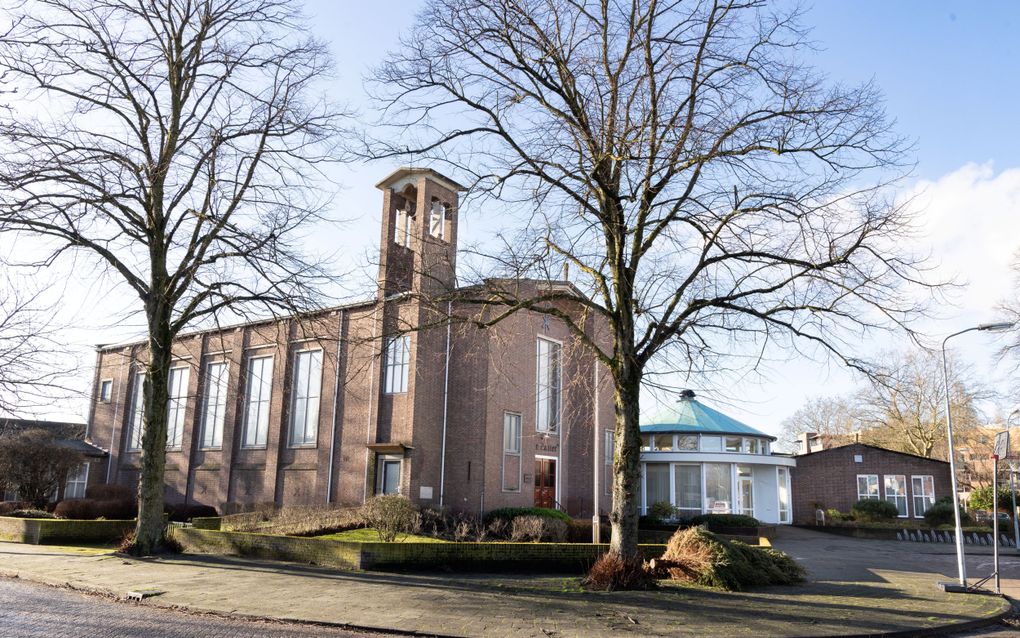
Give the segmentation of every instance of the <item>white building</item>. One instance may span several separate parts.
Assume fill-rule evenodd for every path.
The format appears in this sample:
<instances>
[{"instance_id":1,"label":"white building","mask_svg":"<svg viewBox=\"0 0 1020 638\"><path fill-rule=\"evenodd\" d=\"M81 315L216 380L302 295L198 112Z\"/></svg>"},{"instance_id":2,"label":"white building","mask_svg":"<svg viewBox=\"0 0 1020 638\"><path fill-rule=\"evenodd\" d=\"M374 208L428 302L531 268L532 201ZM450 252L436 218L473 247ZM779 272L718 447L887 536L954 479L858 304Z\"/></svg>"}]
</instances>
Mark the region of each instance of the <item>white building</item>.
<instances>
[{"instance_id":1,"label":"white building","mask_svg":"<svg viewBox=\"0 0 1020 638\"><path fill-rule=\"evenodd\" d=\"M774 438L700 403L691 390L685 390L675 405L641 427L642 514L655 503L664 501L674 505L677 517L686 518L705 513L733 513L753 516L763 523L790 523L792 519L790 473L796 463L793 458L771 454Z\"/></svg>"}]
</instances>

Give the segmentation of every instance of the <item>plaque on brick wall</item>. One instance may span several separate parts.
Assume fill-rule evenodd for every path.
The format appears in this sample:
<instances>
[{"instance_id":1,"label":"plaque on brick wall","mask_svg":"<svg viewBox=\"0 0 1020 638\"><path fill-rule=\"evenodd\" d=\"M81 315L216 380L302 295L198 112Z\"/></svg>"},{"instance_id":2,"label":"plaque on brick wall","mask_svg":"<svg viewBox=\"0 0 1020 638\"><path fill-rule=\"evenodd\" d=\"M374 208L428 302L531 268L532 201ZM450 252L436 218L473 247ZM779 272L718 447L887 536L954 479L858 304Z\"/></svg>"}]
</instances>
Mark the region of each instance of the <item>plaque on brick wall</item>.
<instances>
[{"instance_id":1,"label":"plaque on brick wall","mask_svg":"<svg viewBox=\"0 0 1020 638\"><path fill-rule=\"evenodd\" d=\"M433 499L433 488L430 486L420 486L420 499L424 500Z\"/></svg>"},{"instance_id":2,"label":"plaque on brick wall","mask_svg":"<svg viewBox=\"0 0 1020 638\"><path fill-rule=\"evenodd\" d=\"M523 480L525 484L531 484L532 480L532 475L530 474L524 474L523 476Z\"/></svg>"}]
</instances>

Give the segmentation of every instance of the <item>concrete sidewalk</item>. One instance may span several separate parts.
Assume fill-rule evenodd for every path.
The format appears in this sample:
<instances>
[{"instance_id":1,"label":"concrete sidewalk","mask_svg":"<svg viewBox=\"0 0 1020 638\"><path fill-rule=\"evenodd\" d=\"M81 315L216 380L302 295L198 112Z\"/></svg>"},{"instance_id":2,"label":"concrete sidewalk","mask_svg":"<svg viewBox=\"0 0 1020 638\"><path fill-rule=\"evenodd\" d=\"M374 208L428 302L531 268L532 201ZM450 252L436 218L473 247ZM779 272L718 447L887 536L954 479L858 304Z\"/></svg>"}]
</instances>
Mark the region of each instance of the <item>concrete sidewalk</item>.
<instances>
[{"instance_id":1,"label":"concrete sidewalk","mask_svg":"<svg viewBox=\"0 0 1020 638\"><path fill-rule=\"evenodd\" d=\"M154 587L166 592L142 604L180 607L202 611L337 624L355 627L452 636L608 636L617 634L704 636L782 636L876 634L984 621L1005 612L1009 605L1000 597L947 595L937 590L930 574L890 570L875 571L864 581L815 581L801 586L766 589L747 593L731 593L672 586L653 592L588 593L580 590L577 577L548 576L437 574L433 575L342 572L298 565L228 557L190 556L139 560L116 555L107 551L0 543L0 574L120 596L134 589Z\"/></svg>"}]
</instances>

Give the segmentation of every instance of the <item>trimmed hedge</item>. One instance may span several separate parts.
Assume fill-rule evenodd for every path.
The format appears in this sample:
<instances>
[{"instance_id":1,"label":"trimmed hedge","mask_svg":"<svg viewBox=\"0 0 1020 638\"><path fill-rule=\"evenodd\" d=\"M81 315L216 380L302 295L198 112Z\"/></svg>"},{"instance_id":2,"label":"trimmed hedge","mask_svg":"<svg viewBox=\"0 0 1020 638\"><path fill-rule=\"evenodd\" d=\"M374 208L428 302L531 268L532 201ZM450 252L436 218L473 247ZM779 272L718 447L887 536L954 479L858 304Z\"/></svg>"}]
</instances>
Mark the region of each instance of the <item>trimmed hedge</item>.
<instances>
[{"instance_id":1,"label":"trimmed hedge","mask_svg":"<svg viewBox=\"0 0 1020 638\"><path fill-rule=\"evenodd\" d=\"M750 516L737 514L703 514L691 518L689 523L693 526L706 525L710 531L727 530L737 528L759 528L760 522L755 518Z\"/></svg>"},{"instance_id":2,"label":"trimmed hedge","mask_svg":"<svg viewBox=\"0 0 1020 638\"><path fill-rule=\"evenodd\" d=\"M852 507L851 512L855 520L865 522L884 521L898 518L898 509L893 503L883 500L865 499L857 501Z\"/></svg>"},{"instance_id":3,"label":"trimmed hedge","mask_svg":"<svg viewBox=\"0 0 1020 638\"><path fill-rule=\"evenodd\" d=\"M497 519L501 519L511 523L514 518L522 516L535 516L559 519L568 524L573 520L568 514L559 510L548 508L526 507L507 507L494 510L487 513L484 518L484 523L487 525Z\"/></svg>"}]
</instances>

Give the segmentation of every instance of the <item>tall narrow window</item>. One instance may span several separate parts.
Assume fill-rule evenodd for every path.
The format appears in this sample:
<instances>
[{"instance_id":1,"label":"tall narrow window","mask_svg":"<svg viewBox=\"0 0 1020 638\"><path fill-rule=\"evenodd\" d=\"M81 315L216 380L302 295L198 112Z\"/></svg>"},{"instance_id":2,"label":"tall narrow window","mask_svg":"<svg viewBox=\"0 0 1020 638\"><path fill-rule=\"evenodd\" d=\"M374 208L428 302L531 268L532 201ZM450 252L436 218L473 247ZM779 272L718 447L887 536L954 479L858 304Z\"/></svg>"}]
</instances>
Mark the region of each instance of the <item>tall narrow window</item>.
<instances>
[{"instance_id":1,"label":"tall narrow window","mask_svg":"<svg viewBox=\"0 0 1020 638\"><path fill-rule=\"evenodd\" d=\"M445 239L446 206L437 200L432 202L430 214L430 234L434 237L441 239Z\"/></svg>"},{"instance_id":2,"label":"tall narrow window","mask_svg":"<svg viewBox=\"0 0 1020 638\"><path fill-rule=\"evenodd\" d=\"M88 479L88 475L89 463L81 463L73 468L68 472L65 486L64 495L64 499L71 499L84 498Z\"/></svg>"},{"instance_id":3,"label":"tall narrow window","mask_svg":"<svg viewBox=\"0 0 1020 638\"><path fill-rule=\"evenodd\" d=\"M561 398L560 385L561 345L546 339L539 338L537 345L537 407L536 430L543 432L557 432L560 424L560 404Z\"/></svg>"},{"instance_id":4,"label":"tall narrow window","mask_svg":"<svg viewBox=\"0 0 1020 638\"><path fill-rule=\"evenodd\" d=\"M132 404L127 446L127 451L136 451L141 450L144 427L144 416L145 410L143 390L146 376L145 373L140 372L135 374L135 380L132 392Z\"/></svg>"},{"instance_id":5,"label":"tall narrow window","mask_svg":"<svg viewBox=\"0 0 1020 638\"><path fill-rule=\"evenodd\" d=\"M113 380L103 380L100 385L100 389L99 398L100 402L110 402L112 397L112 390Z\"/></svg>"},{"instance_id":6,"label":"tall narrow window","mask_svg":"<svg viewBox=\"0 0 1020 638\"><path fill-rule=\"evenodd\" d=\"M321 382L322 350L296 352L294 370L290 446L312 446L316 444L318 425Z\"/></svg>"},{"instance_id":7,"label":"tall narrow window","mask_svg":"<svg viewBox=\"0 0 1020 638\"><path fill-rule=\"evenodd\" d=\"M663 503L670 504L670 465L667 463L646 463L646 486L645 498L646 512L657 503Z\"/></svg>"},{"instance_id":8,"label":"tall narrow window","mask_svg":"<svg viewBox=\"0 0 1020 638\"><path fill-rule=\"evenodd\" d=\"M884 480L885 496L886 500L896 505L899 517L908 517L907 503L906 482L905 476L899 475L885 475Z\"/></svg>"},{"instance_id":9,"label":"tall narrow window","mask_svg":"<svg viewBox=\"0 0 1020 638\"><path fill-rule=\"evenodd\" d=\"M414 211L412 206L405 210L398 210L396 214L394 237L394 243L411 249L413 234Z\"/></svg>"},{"instance_id":10,"label":"tall narrow window","mask_svg":"<svg viewBox=\"0 0 1020 638\"><path fill-rule=\"evenodd\" d=\"M688 464L674 464L675 503L681 516L688 517L703 514L702 499L702 471L700 465Z\"/></svg>"},{"instance_id":11,"label":"tall narrow window","mask_svg":"<svg viewBox=\"0 0 1020 638\"><path fill-rule=\"evenodd\" d=\"M911 477L913 500L914 517L919 518L923 517L924 513L934 505L935 499L933 476L927 475Z\"/></svg>"},{"instance_id":12,"label":"tall narrow window","mask_svg":"<svg viewBox=\"0 0 1020 638\"><path fill-rule=\"evenodd\" d=\"M880 500L878 477L877 475L857 475L858 495L858 500Z\"/></svg>"},{"instance_id":13,"label":"tall narrow window","mask_svg":"<svg viewBox=\"0 0 1020 638\"><path fill-rule=\"evenodd\" d=\"M520 491L521 473L522 469L521 458L522 416L518 414L505 412L504 417L503 446L503 491Z\"/></svg>"},{"instance_id":14,"label":"tall narrow window","mask_svg":"<svg viewBox=\"0 0 1020 638\"><path fill-rule=\"evenodd\" d=\"M607 429L604 433L604 448L603 493L607 495L612 493L613 474L613 470L615 451L615 439L614 432Z\"/></svg>"},{"instance_id":15,"label":"tall narrow window","mask_svg":"<svg viewBox=\"0 0 1020 638\"><path fill-rule=\"evenodd\" d=\"M206 370L206 385L203 415L203 431L201 443L201 448L220 448L222 444L222 438L228 387L228 365L224 362L207 363Z\"/></svg>"},{"instance_id":16,"label":"tall narrow window","mask_svg":"<svg viewBox=\"0 0 1020 638\"><path fill-rule=\"evenodd\" d=\"M384 356L384 391L388 394L403 393L407 391L408 383L410 355L410 335L404 335L391 338L387 341Z\"/></svg>"},{"instance_id":17,"label":"tall narrow window","mask_svg":"<svg viewBox=\"0 0 1020 638\"><path fill-rule=\"evenodd\" d=\"M704 463L706 506L707 513L733 513L731 464Z\"/></svg>"},{"instance_id":18,"label":"tall narrow window","mask_svg":"<svg viewBox=\"0 0 1020 638\"><path fill-rule=\"evenodd\" d=\"M171 368L168 381L169 391L167 410L167 449L181 449L182 445L187 401L189 371L187 367Z\"/></svg>"},{"instance_id":19,"label":"tall narrow window","mask_svg":"<svg viewBox=\"0 0 1020 638\"><path fill-rule=\"evenodd\" d=\"M273 356L249 357L246 393L245 425L242 441L242 447L264 447L267 443L267 438L272 387L273 363Z\"/></svg>"},{"instance_id":20,"label":"tall narrow window","mask_svg":"<svg viewBox=\"0 0 1020 638\"><path fill-rule=\"evenodd\" d=\"M780 523L789 523L791 519L790 512L790 497L789 474L789 468L779 466L777 470L778 496L778 519Z\"/></svg>"}]
</instances>

